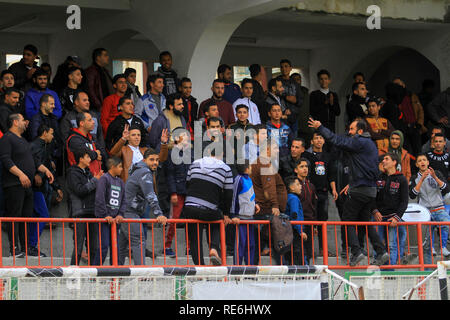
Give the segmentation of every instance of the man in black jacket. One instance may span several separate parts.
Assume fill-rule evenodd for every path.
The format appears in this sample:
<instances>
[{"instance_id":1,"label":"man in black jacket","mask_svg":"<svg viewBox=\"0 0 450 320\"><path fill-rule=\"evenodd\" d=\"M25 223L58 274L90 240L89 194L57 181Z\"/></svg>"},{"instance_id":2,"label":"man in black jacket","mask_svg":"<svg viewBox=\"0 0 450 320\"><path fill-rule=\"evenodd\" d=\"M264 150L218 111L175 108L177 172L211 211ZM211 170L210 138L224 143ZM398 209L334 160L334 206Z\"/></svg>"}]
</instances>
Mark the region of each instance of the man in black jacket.
<instances>
[{"instance_id":1,"label":"man in black jacket","mask_svg":"<svg viewBox=\"0 0 450 320\"><path fill-rule=\"evenodd\" d=\"M261 84L263 78L262 67L258 64L251 64L249 68L251 79L253 86L253 91L251 99L258 107L261 123L265 123L269 120L267 107L265 99L266 98L264 90Z\"/></svg>"},{"instance_id":2,"label":"man in black jacket","mask_svg":"<svg viewBox=\"0 0 450 320\"><path fill-rule=\"evenodd\" d=\"M36 60L38 57L38 50L33 44L29 44L24 47L23 52L23 58L18 62L10 66L8 70L14 74L15 83L15 87L25 92L33 86L32 77L37 68L38 68Z\"/></svg>"},{"instance_id":3,"label":"man in black jacket","mask_svg":"<svg viewBox=\"0 0 450 320\"><path fill-rule=\"evenodd\" d=\"M361 82L357 82L352 85L352 91L353 93L346 105L346 110L348 119L347 120L347 124L351 123L354 119L359 118L365 118L368 114L368 107L366 104L367 90L365 84Z\"/></svg>"},{"instance_id":4,"label":"man in black jacket","mask_svg":"<svg viewBox=\"0 0 450 320\"><path fill-rule=\"evenodd\" d=\"M82 69L78 67L70 67L67 72L67 80L68 78L67 86L59 93L59 97L61 104L63 113L63 117L68 112L73 110L74 99L76 92L81 91L81 85L83 78Z\"/></svg>"},{"instance_id":5,"label":"man in black jacket","mask_svg":"<svg viewBox=\"0 0 450 320\"><path fill-rule=\"evenodd\" d=\"M62 201L63 194L60 186L55 182L50 184L46 176L42 173L35 174L35 184L33 188L34 212L33 217L48 218L50 209L52 192L53 190L57 191L58 195L56 199L58 202ZM38 162L43 164L47 168L55 175L55 165L52 159L50 144L53 140L53 129L42 123L37 130L37 137L31 144L31 149L34 157ZM38 235L36 223L28 223L28 254L32 256L47 256L37 247L38 241ZM46 223L41 221L39 224L39 236L40 236ZM54 223L52 226L56 226Z\"/></svg>"},{"instance_id":6,"label":"man in black jacket","mask_svg":"<svg viewBox=\"0 0 450 320\"><path fill-rule=\"evenodd\" d=\"M128 96L123 96L125 97L120 98L118 107L121 112L111 123L108 128L105 142L107 150L111 150L118 140L122 138L123 132L126 126L130 127L139 128L141 135L141 142L140 146L144 148L145 144L147 135L147 131L144 124L140 118L134 115L134 106L132 98Z\"/></svg>"},{"instance_id":7,"label":"man in black jacket","mask_svg":"<svg viewBox=\"0 0 450 320\"><path fill-rule=\"evenodd\" d=\"M305 152L305 141L301 138L295 138L292 142L290 150L290 154L286 156L280 158L280 167L279 172L284 181L289 176L296 176L295 169L298 164L298 162L302 157L307 159L309 161L309 165L313 162L312 154L308 152Z\"/></svg>"},{"instance_id":8,"label":"man in black jacket","mask_svg":"<svg viewBox=\"0 0 450 320\"><path fill-rule=\"evenodd\" d=\"M95 218L95 193L98 179L103 175L103 171L99 171L94 177L89 169L91 160L88 149L79 149L73 152L77 163L69 168L67 174L67 184L70 197L72 216L76 218ZM88 233L86 230L86 223L75 223L76 236L74 239L74 248L71 260L71 265L79 265L83 246L88 236L89 258L88 263L92 264L94 260L96 253L98 236L96 231L100 228L97 223L88 223Z\"/></svg>"},{"instance_id":9,"label":"man in black jacket","mask_svg":"<svg viewBox=\"0 0 450 320\"><path fill-rule=\"evenodd\" d=\"M310 97L310 116L314 119L320 121L327 128L333 132L335 132L335 118L340 115L341 111L337 94L329 89L329 85L331 81L330 73L326 70L320 70L317 74L318 80L320 85L320 89L315 91L311 92Z\"/></svg>"},{"instance_id":10,"label":"man in black jacket","mask_svg":"<svg viewBox=\"0 0 450 320\"><path fill-rule=\"evenodd\" d=\"M14 113L21 113L17 109L17 105L19 101L20 95L20 91L15 88L8 88L5 92L4 99L0 106L0 129L2 133L6 133L8 130L7 122L10 115Z\"/></svg>"},{"instance_id":11,"label":"man in black jacket","mask_svg":"<svg viewBox=\"0 0 450 320\"><path fill-rule=\"evenodd\" d=\"M196 99L191 95L192 89L192 83L190 79L185 77L181 79L181 85L179 89L182 96L183 102L184 107L182 112L184 117L186 121L187 127L189 129L191 137L191 141L194 141L194 121L198 120L198 111L199 106Z\"/></svg>"},{"instance_id":12,"label":"man in black jacket","mask_svg":"<svg viewBox=\"0 0 450 320\"><path fill-rule=\"evenodd\" d=\"M58 121L56 117L53 113L55 106L55 102L53 97L49 94L44 94L40 100L40 109L38 113L33 116L30 123L30 136L32 140L36 139L38 136L38 128L43 124L53 129L53 134L54 138L50 145L51 149L52 156L56 158L62 158L62 150L63 142L61 138L59 128Z\"/></svg>"},{"instance_id":13,"label":"man in black jacket","mask_svg":"<svg viewBox=\"0 0 450 320\"><path fill-rule=\"evenodd\" d=\"M50 170L33 158L30 144L21 136L25 132L27 123L21 114L11 114L8 119L8 125L9 129L0 140L0 159L3 165L2 178L3 189L5 198L5 206L7 217L31 217L33 212L33 193L31 188L34 182L36 171L43 172L52 184L54 179ZM25 230L24 223L14 223L14 238L15 247L13 247L13 242L12 223L7 223L7 230L11 255L18 257L25 257Z\"/></svg>"}]
</instances>

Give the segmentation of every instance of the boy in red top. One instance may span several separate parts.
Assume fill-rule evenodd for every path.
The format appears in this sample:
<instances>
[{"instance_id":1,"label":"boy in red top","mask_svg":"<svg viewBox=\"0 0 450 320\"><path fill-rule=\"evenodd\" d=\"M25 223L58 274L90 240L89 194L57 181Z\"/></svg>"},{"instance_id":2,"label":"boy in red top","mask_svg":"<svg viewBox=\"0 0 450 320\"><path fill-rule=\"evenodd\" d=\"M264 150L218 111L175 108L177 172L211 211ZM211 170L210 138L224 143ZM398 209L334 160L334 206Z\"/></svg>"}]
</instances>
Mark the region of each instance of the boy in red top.
<instances>
[{"instance_id":1,"label":"boy in red top","mask_svg":"<svg viewBox=\"0 0 450 320\"><path fill-rule=\"evenodd\" d=\"M121 113L118 107L120 98L124 96L127 90L127 82L126 78L124 74L119 74L114 76L113 81L113 86L115 90L114 94L108 96L103 100L101 112L101 123L103 130L103 134L105 138L106 136L107 130L110 123Z\"/></svg>"}]
</instances>

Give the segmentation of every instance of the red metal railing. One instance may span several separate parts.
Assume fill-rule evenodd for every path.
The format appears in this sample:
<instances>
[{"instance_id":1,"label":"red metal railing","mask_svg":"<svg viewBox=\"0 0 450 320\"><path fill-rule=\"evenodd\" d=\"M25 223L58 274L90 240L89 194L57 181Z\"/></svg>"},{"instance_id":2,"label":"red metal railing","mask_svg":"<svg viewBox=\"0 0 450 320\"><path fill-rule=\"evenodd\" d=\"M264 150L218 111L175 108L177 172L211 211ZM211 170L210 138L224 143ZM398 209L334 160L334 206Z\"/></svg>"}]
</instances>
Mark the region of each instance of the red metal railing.
<instances>
[{"instance_id":1,"label":"red metal railing","mask_svg":"<svg viewBox=\"0 0 450 320\"><path fill-rule=\"evenodd\" d=\"M211 224L218 224L220 236L220 257L223 265L241 265L240 257L248 264L256 265L267 264L321 264L328 265L330 269L365 269L373 262L372 251L368 236L370 228L388 227L389 222L304 221L300 222L292 221L291 225L301 225L308 239L299 238L291 246L291 250L279 258L272 245L272 236L269 220L241 220L239 225L234 225L235 236L234 241L235 256L233 263L227 264L225 229L224 221L207 221L184 219L169 219L167 223L175 223L174 239L175 257L167 257L165 253L166 228L160 228L162 245L155 242L157 219L126 219L119 225L114 222L110 225L111 236L110 240L111 254L111 263L104 265L101 248L102 247L101 224L107 221L103 219L33 218L4 218L0 219L0 257L3 257L2 244L3 226L11 225L13 247L12 265L7 265L0 258L0 267L24 267L35 268L65 266L74 264L79 266L81 253L78 249L86 246L88 266L93 266L93 257L98 254L101 262L95 267L121 267L119 260L119 239L116 232L119 228L127 231L128 245L127 251L128 263L125 267L129 267L134 260L131 245L131 230L133 225L139 224L138 240L141 244L144 238L144 224L149 224L147 243L151 241L152 256L150 266L192 266L192 260L189 254L190 245L188 239L189 228L197 228L198 259L200 262L200 239L204 237L198 233L200 224L207 224L207 248L211 248ZM442 246L447 244L440 241L443 226L450 227L450 222L402 222L397 225L397 255L395 263L379 266L382 269L402 269L411 268L416 269L435 268L437 260L443 260ZM356 227L367 251L367 262L354 266L350 266L351 249L348 243L348 230L350 226ZM41 255L43 244L39 231L39 222L45 222L51 225L55 224L62 227L54 230L50 228L44 246L49 245L50 254L49 263L42 264ZM412 264L397 264L400 259L400 243L398 228L406 228L405 253L417 253L418 263ZM37 261L31 260L28 251L28 225L35 221L37 230ZM25 253L24 260L15 256L17 226L21 223L25 225ZM432 239L432 226L439 230L434 243L438 242L441 250L440 256L435 258L428 249L424 253L423 238ZM68 223L73 223L73 244L65 241ZM322 242L322 260L318 259L316 242ZM186 231L185 237L177 236L177 225L181 225ZM268 246L268 256L265 260L262 254L264 241ZM71 263L66 263L66 254L73 247ZM77 239L77 231L85 231L85 239ZM145 248L141 247L140 252L141 261L145 261ZM322 238L319 239L314 229L322 228ZM62 253L62 262L58 264L55 259L60 255L54 251ZM157 259L157 250L162 250L162 261ZM389 243L389 233L387 228L384 232L387 243ZM186 252L180 252L180 248L184 243ZM427 254L431 263L424 263ZM390 248L387 244L386 250L390 255ZM416 244L411 237L416 238ZM95 253L90 251L95 247ZM185 255L187 260L181 260ZM244 254L238 250L245 250ZM345 254L341 256L343 249Z\"/></svg>"}]
</instances>

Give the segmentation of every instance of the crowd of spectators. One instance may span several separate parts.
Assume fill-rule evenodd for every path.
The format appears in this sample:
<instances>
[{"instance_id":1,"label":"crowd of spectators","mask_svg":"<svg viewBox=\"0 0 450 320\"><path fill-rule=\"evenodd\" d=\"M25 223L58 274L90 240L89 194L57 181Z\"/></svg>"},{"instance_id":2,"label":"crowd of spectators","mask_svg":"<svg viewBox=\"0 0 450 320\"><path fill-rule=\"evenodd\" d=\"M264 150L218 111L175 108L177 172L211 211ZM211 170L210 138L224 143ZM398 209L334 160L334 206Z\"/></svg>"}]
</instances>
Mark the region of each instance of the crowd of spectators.
<instances>
[{"instance_id":1,"label":"crowd of spectators","mask_svg":"<svg viewBox=\"0 0 450 320\"><path fill-rule=\"evenodd\" d=\"M166 226L167 218L184 218L210 221L225 219L227 253L234 255L235 263L258 264L257 257L268 254L272 245L262 229L260 242L257 238L257 226L240 225L238 235L234 224L250 219L262 220L283 214L296 221L328 221L329 198L335 203L341 219L347 221L390 221L389 233L369 228L368 235L376 252L375 264L411 262L404 251L405 229L396 227L402 220L409 198L419 197L419 203L431 210L433 220L450 221L443 199L448 190L450 147L449 134L450 88L434 97L432 81L425 79L421 93L412 93L401 78L387 79L385 97L373 96L363 74L356 73L345 107L341 108L339 96L333 91L332 76L328 70L317 71L318 90L308 92L299 73L292 73L292 63L285 58L280 61L281 76L266 80L264 68L256 63L249 67L251 78L245 78L239 85L233 82L232 68L225 64L218 66L216 79L211 79L212 97L200 102L192 96L193 81L186 77L180 77L174 69L171 52L163 51L159 57L161 66L149 75L144 89L136 85L137 70L129 68L113 76L109 72L110 57L106 48L95 49L92 54L92 64L84 69L77 57L69 56L57 69L56 75L51 80L51 66L45 63L37 67L38 49L33 45L25 45L21 60L0 74L0 161L1 169L0 214L6 217L50 217L56 202L67 201L68 217L105 218L100 231L96 227L76 229L77 244L72 256L72 265L86 258L93 264L104 263L109 247L111 221L120 224L122 220L154 217L167 228L164 255L175 256L172 247L175 229L173 223ZM122 265L130 250L135 264L145 264L143 257L161 254L146 249L147 227L136 224L117 228L119 243L119 260ZM26 236L24 224L6 223L11 255L18 257L45 255L37 246L37 235L47 226L42 222L38 228L30 224ZM301 226L293 226L294 239L292 256L295 264L311 263L314 236L320 240L322 229L311 225ZM356 265L364 258L364 241L354 227L349 227L350 265ZM193 226L188 231L186 254L191 254L195 264L204 264L201 240ZM210 226L210 262L221 265L218 224ZM336 120L343 113L348 134L336 135ZM441 240L444 255L450 255L446 247L448 228L444 228ZM90 240L89 257L83 252L87 236ZM342 233L342 253L346 255L346 242ZM323 254L322 243L318 240L319 246L318 256ZM335 256L335 252L328 250L328 256Z\"/></svg>"}]
</instances>

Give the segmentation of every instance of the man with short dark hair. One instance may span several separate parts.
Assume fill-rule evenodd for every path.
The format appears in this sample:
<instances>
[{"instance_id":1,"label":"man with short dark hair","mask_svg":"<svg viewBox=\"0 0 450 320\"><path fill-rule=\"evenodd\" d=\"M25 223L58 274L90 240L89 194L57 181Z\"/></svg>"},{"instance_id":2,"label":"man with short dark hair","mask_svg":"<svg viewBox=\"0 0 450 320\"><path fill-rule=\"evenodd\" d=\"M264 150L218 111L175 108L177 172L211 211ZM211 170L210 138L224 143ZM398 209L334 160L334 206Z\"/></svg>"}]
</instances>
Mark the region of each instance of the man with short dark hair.
<instances>
[{"instance_id":1,"label":"man with short dark hair","mask_svg":"<svg viewBox=\"0 0 450 320\"><path fill-rule=\"evenodd\" d=\"M217 79L213 81L211 89L213 93L212 97L203 101L200 105L199 118L204 116L205 105L213 101L218 107L220 116L224 122L226 127L235 122L235 119L232 104L226 100L224 98L225 83L222 79Z\"/></svg>"},{"instance_id":2,"label":"man with short dark hair","mask_svg":"<svg viewBox=\"0 0 450 320\"><path fill-rule=\"evenodd\" d=\"M95 110L100 112L104 98L114 93L113 83L112 78L109 73L106 67L109 63L109 56L107 50L103 48L95 48L92 54L92 65L85 70L88 86L88 90L89 98L91 102L91 109Z\"/></svg>"},{"instance_id":3,"label":"man with short dark hair","mask_svg":"<svg viewBox=\"0 0 450 320\"><path fill-rule=\"evenodd\" d=\"M94 122L94 126L90 134L92 138L96 145L96 148L101 151L102 157L106 159L107 156L104 139L103 132L100 122L100 117L97 111L90 110L90 103L89 98L87 92L80 91L75 93L74 98L74 109L66 114L60 123L61 135L63 141L66 141L71 133L71 129L78 128L76 118L79 113L85 112L89 112Z\"/></svg>"},{"instance_id":4,"label":"man with short dark hair","mask_svg":"<svg viewBox=\"0 0 450 320\"><path fill-rule=\"evenodd\" d=\"M236 109L238 105L246 105L248 110L248 120L251 124L256 125L261 123L260 115L259 112L258 107L251 99L253 92L253 83L251 79L246 78L241 81L242 91L242 98L237 99L233 104L233 109L237 122L238 118L236 115Z\"/></svg>"},{"instance_id":5,"label":"man with short dark hair","mask_svg":"<svg viewBox=\"0 0 450 320\"><path fill-rule=\"evenodd\" d=\"M140 117L143 121L145 125L147 130L150 131L153 122L158 116L166 107L166 96L162 93L164 88L164 78L160 75L149 75L146 85L147 89L147 93L142 96L138 101L135 107L135 114Z\"/></svg>"},{"instance_id":6,"label":"man with short dark hair","mask_svg":"<svg viewBox=\"0 0 450 320\"><path fill-rule=\"evenodd\" d=\"M289 126L282 121L282 114L281 105L275 103L270 106L269 112L269 116L270 120L266 123L267 131L267 135L275 140L279 148L279 152L280 158L289 154L289 150L294 136Z\"/></svg>"},{"instance_id":7,"label":"man with short dark hair","mask_svg":"<svg viewBox=\"0 0 450 320\"><path fill-rule=\"evenodd\" d=\"M167 220L160 208L154 186L154 180L153 176L159 164L159 153L150 148L145 151L142 160L137 163L131 168L130 173L125 186L125 202L129 204L126 209L124 219L139 219L144 218L144 213L147 205L157 218L157 221L164 226ZM130 232L127 224L122 224L119 239L119 264L123 265L125 261L125 257L132 255L135 265L141 265L145 264L146 249L146 240L142 233L142 229L140 223L130 223ZM127 251L129 245L131 252Z\"/></svg>"},{"instance_id":8,"label":"man with short dark hair","mask_svg":"<svg viewBox=\"0 0 450 320\"><path fill-rule=\"evenodd\" d=\"M222 80L224 84L224 88L223 99L227 101L232 105L235 101L241 97L241 92L240 88L237 84L233 83L233 77L232 70L230 66L226 64L223 64L218 67L217 71L218 79Z\"/></svg>"},{"instance_id":9,"label":"man with short dark hair","mask_svg":"<svg viewBox=\"0 0 450 320\"><path fill-rule=\"evenodd\" d=\"M92 115L88 112L81 112L76 115L77 128L71 128L70 135L66 141L66 147L68 158L69 164L73 166L77 164L77 160L74 156L76 150L80 150L86 148L88 149L88 153L91 160L89 166L90 169L93 175L97 174L101 171L101 167L102 155L101 151L96 148L96 145L90 133L93 129L95 125Z\"/></svg>"},{"instance_id":10,"label":"man with short dark hair","mask_svg":"<svg viewBox=\"0 0 450 320\"><path fill-rule=\"evenodd\" d=\"M263 68L258 64L251 64L249 68L251 79L253 86L253 91L251 99L258 107L259 113L261 119L261 123L266 123L268 119L267 112L267 108L265 100L265 92L261 84L264 78Z\"/></svg>"},{"instance_id":11,"label":"man with short dark hair","mask_svg":"<svg viewBox=\"0 0 450 320\"><path fill-rule=\"evenodd\" d=\"M376 143L378 150L387 149L389 146L389 140L391 133L395 130L389 120L379 115L380 108L381 108L379 100L375 98L370 98L367 103L368 111L368 115L364 118L368 124L368 130L371 136L372 140Z\"/></svg>"},{"instance_id":12,"label":"man with short dark hair","mask_svg":"<svg viewBox=\"0 0 450 320\"><path fill-rule=\"evenodd\" d=\"M161 76L164 80L164 87L162 93L165 97L167 97L172 94L178 93L178 88L180 84L176 71L172 69L173 63L172 54L168 51L162 51L159 56L159 61L161 65L154 74Z\"/></svg>"},{"instance_id":13,"label":"man with short dark hair","mask_svg":"<svg viewBox=\"0 0 450 320\"><path fill-rule=\"evenodd\" d=\"M5 99L5 95L9 88L10 89L16 89L19 94L19 99L17 103L15 108L17 113L21 113L24 117L25 115L25 111L24 98L25 94L23 91L16 88L15 83L14 75L11 71L7 70L3 70L0 75L0 81L2 84L2 88L0 88L0 103L3 103ZM5 126L6 124L6 119L5 121Z\"/></svg>"},{"instance_id":14,"label":"man with short dark hair","mask_svg":"<svg viewBox=\"0 0 450 320\"><path fill-rule=\"evenodd\" d=\"M11 65L8 70L13 73L15 82L15 86L20 90L26 92L32 87L33 83L32 79L34 72L38 69L37 62L34 60L38 59L38 49L33 44L29 44L24 47L23 52L23 56L21 60Z\"/></svg>"},{"instance_id":15,"label":"man with short dark hair","mask_svg":"<svg viewBox=\"0 0 450 320\"><path fill-rule=\"evenodd\" d=\"M113 85L115 92L111 95L106 97L103 101L101 113L101 122L104 136L106 137L108 128L110 123L122 112L119 109L119 102L120 98L124 97L125 93L127 90L127 83L126 78L124 74L116 74L113 79Z\"/></svg>"},{"instance_id":16,"label":"man with short dark hair","mask_svg":"<svg viewBox=\"0 0 450 320\"><path fill-rule=\"evenodd\" d=\"M306 141L310 141L312 137L312 133L313 131L309 128L307 123L310 112L309 92L308 88L302 85L302 75L298 73L294 73L289 77L297 83L300 89L300 94L303 102L299 111L298 117L298 121L299 135L301 137Z\"/></svg>"},{"instance_id":17,"label":"man with short dark hair","mask_svg":"<svg viewBox=\"0 0 450 320\"><path fill-rule=\"evenodd\" d=\"M336 117L340 115L341 112L337 93L330 90L329 85L331 82L331 77L329 71L322 69L317 74L318 81L320 85L320 89L315 91L311 92L310 97L310 116L314 119L320 121L325 127L329 129L334 133L336 129L335 127Z\"/></svg>"},{"instance_id":18,"label":"man with short dark hair","mask_svg":"<svg viewBox=\"0 0 450 320\"><path fill-rule=\"evenodd\" d=\"M48 74L42 69L38 68L33 74L33 80L34 86L26 93L25 100L25 108L26 118L30 120L33 116L39 112L40 106L39 102L41 98L44 94L49 94L54 97L55 103L55 108L53 113L59 120L62 116L62 109L60 101L58 96L56 92L52 90L48 89Z\"/></svg>"},{"instance_id":19,"label":"man with short dark hair","mask_svg":"<svg viewBox=\"0 0 450 320\"><path fill-rule=\"evenodd\" d=\"M359 118L365 118L368 114L368 107L366 103L367 91L365 83L357 82L352 85L352 92L351 99L347 103L346 107L347 117L347 123L351 123L354 119Z\"/></svg>"},{"instance_id":20,"label":"man with short dark hair","mask_svg":"<svg viewBox=\"0 0 450 320\"><path fill-rule=\"evenodd\" d=\"M305 158L309 161L310 165L312 161L312 154L308 152L305 152L305 142L303 138L294 138L291 144L290 150L289 154L280 158L280 165L279 172L284 181L287 177L295 175L295 169L297 165L300 158Z\"/></svg>"},{"instance_id":21,"label":"man with short dark hair","mask_svg":"<svg viewBox=\"0 0 450 320\"><path fill-rule=\"evenodd\" d=\"M277 78L282 81L282 83L284 90L283 99L285 100L286 108L290 110L290 114L287 118L287 123L290 127L294 135L297 136L298 130L298 115L303 102L302 97L300 93L300 89L298 85L295 81L290 78L290 74L292 70L292 66L291 62L287 59L283 59L280 61L280 65L281 75Z\"/></svg>"},{"instance_id":22,"label":"man with short dark hair","mask_svg":"<svg viewBox=\"0 0 450 320\"><path fill-rule=\"evenodd\" d=\"M0 131L5 134L8 130L7 122L10 115L14 113L21 113L17 109L17 105L19 101L20 97L20 91L15 88L8 88L5 92L3 101L0 105Z\"/></svg>"},{"instance_id":23,"label":"man with short dark hair","mask_svg":"<svg viewBox=\"0 0 450 320\"><path fill-rule=\"evenodd\" d=\"M441 133L436 133L433 138L433 143L434 149L430 151L426 154L432 168L437 171L440 171L447 180L446 181L447 183L449 179L450 167L450 153L444 151L445 145L445 136Z\"/></svg>"},{"instance_id":24,"label":"man with short dark hair","mask_svg":"<svg viewBox=\"0 0 450 320\"><path fill-rule=\"evenodd\" d=\"M441 133L445 135L445 130L441 125L437 125L432 128L431 133L430 139L422 146L422 153L426 153L434 149L434 147L432 142L434 137L436 133ZM444 147L445 152L450 152L450 139L449 141L446 137L445 149Z\"/></svg>"},{"instance_id":25,"label":"man with short dark hair","mask_svg":"<svg viewBox=\"0 0 450 320\"><path fill-rule=\"evenodd\" d=\"M286 122L287 118L290 114L290 111L286 106L284 99L281 98L284 94L284 88L281 80L277 78L274 78L269 81L268 86L268 94L266 100L267 112L270 113L270 109L273 104L277 104L281 107L282 115L282 119ZM270 120L270 115L269 118Z\"/></svg>"},{"instance_id":26,"label":"man with short dark hair","mask_svg":"<svg viewBox=\"0 0 450 320\"><path fill-rule=\"evenodd\" d=\"M0 141L0 159L3 166L2 179L2 183L5 199L5 206L7 217L31 217L33 212L33 197L32 186L35 180L35 175L37 171L44 173L49 180L50 184L55 180L50 170L33 157L31 146L22 136L26 129L27 123L21 114L11 114L8 119L8 123L9 131L4 134ZM11 255L18 257L24 257L26 253L25 240L25 223L14 223L14 240L15 248L13 245L12 223L7 223L7 230Z\"/></svg>"},{"instance_id":27,"label":"man with short dark hair","mask_svg":"<svg viewBox=\"0 0 450 320\"><path fill-rule=\"evenodd\" d=\"M83 78L82 72L81 68L77 67L70 67L67 72L67 80L68 78L67 86L60 92L59 96L60 100L63 110L64 115L68 112L73 111L74 96L77 91L81 91L81 85Z\"/></svg>"},{"instance_id":28,"label":"man with short dark hair","mask_svg":"<svg viewBox=\"0 0 450 320\"><path fill-rule=\"evenodd\" d=\"M52 156L58 159L62 157L62 153L63 141L61 138L58 121L56 117L53 113L55 106L55 102L53 97L48 94L44 94L40 100L40 109L38 113L34 115L30 122L30 134L32 141L39 137L38 132L39 127L43 124L53 129L53 135L54 139L49 143L49 150Z\"/></svg>"},{"instance_id":29,"label":"man with short dark hair","mask_svg":"<svg viewBox=\"0 0 450 320\"><path fill-rule=\"evenodd\" d=\"M182 96L184 108L183 109L183 116L185 119L190 132L192 142L194 139L194 121L197 121L198 117L199 110L199 106L196 99L191 95L192 91L192 81L188 78L185 77L181 79L181 84L179 90Z\"/></svg>"},{"instance_id":30,"label":"man with short dark hair","mask_svg":"<svg viewBox=\"0 0 450 320\"><path fill-rule=\"evenodd\" d=\"M136 69L132 68L126 68L124 72L125 78L126 76L127 86L127 92L126 90L125 96L129 96L133 99L133 104L136 105L139 99L142 95L139 90L139 88L136 84Z\"/></svg>"},{"instance_id":31,"label":"man with short dark hair","mask_svg":"<svg viewBox=\"0 0 450 320\"><path fill-rule=\"evenodd\" d=\"M371 210L374 206L377 191L376 186L376 182L379 173L378 166L378 151L375 145L367 131L367 123L363 120L356 120L351 123L349 129L349 136L343 135L337 135L321 124L321 122L310 118L309 125L319 131L326 140L333 145L346 151L349 158L350 156L350 168L351 172L348 192L350 196L345 203L343 221L370 221L371 217ZM362 253L356 232L355 227L350 225L348 228L348 242L351 247L352 255L350 262L351 267L356 265L365 257ZM377 258L374 264L381 265L388 261L389 257L378 235L373 227L368 226L368 235L374 248L377 253Z\"/></svg>"},{"instance_id":32,"label":"man with short dark hair","mask_svg":"<svg viewBox=\"0 0 450 320\"><path fill-rule=\"evenodd\" d=\"M147 135L147 131L141 119L134 115L134 106L132 98L128 96L125 96L120 98L118 105L121 113L113 120L109 126L105 141L106 146L107 150L111 150L116 143L122 138L124 130L128 130L130 127L137 128L141 131L141 147L145 146L146 142Z\"/></svg>"}]
</instances>

